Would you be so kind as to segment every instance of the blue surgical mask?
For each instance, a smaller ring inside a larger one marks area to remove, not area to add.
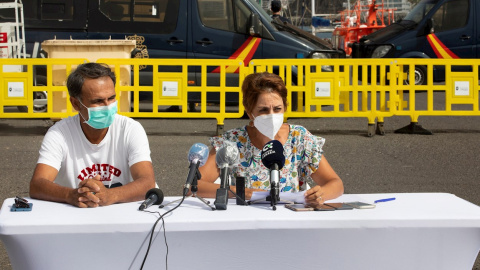
[[[117,100],[111,104],[107,106],[87,107],[79,100],[80,104],[87,108],[88,112],[88,120],[85,119],[81,113],[79,113],[84,120],[84,124],[85,123],[96,129],[102,129],[107,128],[113,123],[115,116],[117,112]]]

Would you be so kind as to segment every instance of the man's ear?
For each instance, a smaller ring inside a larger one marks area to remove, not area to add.
[[[70,97],[70,101],[73,107],[76,111],[80,111],[80,105],[78,99],[74,98],[75,97]]]

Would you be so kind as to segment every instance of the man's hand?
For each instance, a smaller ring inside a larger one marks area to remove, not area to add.
[[[109,189],[106,188],[100,180],[100,175],[96,175],[94,178],[91,178],[81,181],[79,185],[79,188],[75,190],[78,194],[78,202],[77,206],[82,207],[93,207],[104,206],[112,204],[111,200],[109,200]]]

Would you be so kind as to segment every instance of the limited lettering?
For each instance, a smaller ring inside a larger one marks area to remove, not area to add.
[[[92,164],[92,165],[85,168],[81,170],[77,177],[80,181],[87,180],[85,179],[93,178],[97,175],[100,175],[101,178],[100,181],[105,182],[112,181],[112,176],[118,177],[122,174],[121,170],[109,164]]]

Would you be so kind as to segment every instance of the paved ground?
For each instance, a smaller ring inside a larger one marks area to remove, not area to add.
[[[480,149],[480,117],[420,117],[420,124],[434,132],[432,136],[395,134],[394,130],[408,124],[409,118],[395,117],[385,121],[386,136],[367,137],[367,120],[362,118],[356,119],[331,118],[325,119],[290,119],[289,122],[303,125],[315,134],[326,138],[325,155],[345,183],[345,193],[430,192],[445,192],[452,193],[480,206],[480,182],[478,178],[480,171],[478,154]],[[187,153],[192,144],[199,142],[207,144],[209,137],[215,135],[216,120],[140,119],[148,134],[150,142],[157,183],[167,196],[180,195],[187,172]],[[38,152],[43,136],[51,123],[47,120],[14,120],[0,119],[0,171],[1,179],[0,202],[15,195],[28,196],[28,184],[38,156]],[[6,251],[0,243],[0,269],[11,269]],[[246,124],[246,120],[227,120],[225,130]],[[480,270],[479,258],[473,269]]]

